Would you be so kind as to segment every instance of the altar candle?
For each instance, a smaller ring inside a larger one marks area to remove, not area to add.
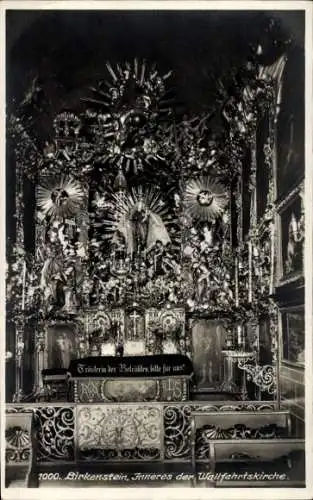
[[[249,241],[248,246],[249,253],[248,260],[248,281],[249,279],[248,286],[248,300],[251,304],[252,300],[252,246],[251,241]]]
[[[271,260],[270,264],[271,268],[270,273],[270,277],[269,294],[271,295],[273,294],[274,282],[274,234],[275,228],[274,224],[272,224],[271,231]]]
[[[237,308],[239,305],[239,292],[238,275],[238,258],[236,255],[235,262],[235,302]]]
[[[237,327],[238,344],[240,347],[242,344],[242,327],[243,326],[239,325]]]
[[[25,295],[26,277],[26,262],[24,259],[23,268],[22,286],[22,310],[24,310],[25,306]]]

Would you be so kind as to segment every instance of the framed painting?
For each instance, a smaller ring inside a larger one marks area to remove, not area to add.
[[[303,275],[304,241],[304,217],[302,203],[301,193],[297,193],[294,197],[292,201],[283,207],[280,211],[280,254],[279,258],[280,262],[279,270],[280,272],[279,279],[282,281]]]
[[[192,351],[194,370],[196,390],[203,391],[208,390],[210,391],[219,390],[224,380],[224,357],[222,352],[225,347],[226,337],[226,331],[220,320],[212,320],[203,319],[199,320],[195,320],[192,326]]]
[[[272,343],[272,339],[270,331],[270,322],[268,317],[264,316],[265,317],[260,318],[259,327],[259,365],[271,365],[273,361]]]
[[[281,91],[281,101],[277,124],[277,180],[278,196],[281,197],[290,191],[293,187],[304,175],[304,105],[304,50],[299,47],[295,47],[289,51],[288,58],[284,72],[283,83]]]
[[[47,363],[46,368],[68,368],[72,360],[76,358],[77,353],[77,349],[75,335],[76,331],[75,326],[68,323],[56,323],[47,327]]]
[[[302,367],[304,367],[305,339],[305,325],[304,308],[298,308],[296,309],[283,310],[281,316],[282,322],[281,320],[282,333],[281,337],[282,341],[281,350],[281,357],[282,361]]]

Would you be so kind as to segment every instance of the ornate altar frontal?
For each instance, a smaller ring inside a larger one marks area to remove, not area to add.
[[[74,402],[87,403],[102,402],[106,401],[111,402],[162,401],[184,401],[188,399],[189,393],[189,380],[193,370],[191,362],[186,356],[178,355],[162,355],[152,356],[114,357],[85,358],[72,362],[69,369],[70,375],[70,381],[73,385]]]
[[[108,405],[96,406],[78,406],[77,411],[78,440],[79,460],[87,461],[94,460],[142,460],[146,459],[153,460],[162,460],[163,448],[162,440],[163,434],[163,415],[162,406],[154,405],[142,405],[124,405],[112,406]]]

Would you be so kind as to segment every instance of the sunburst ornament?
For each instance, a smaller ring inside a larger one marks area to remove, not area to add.
[[[95,97],[84,98],[92,108],[86,112],[92,119],[90,125],[92,131],[105,146],[105,152],[101,159],[103,163],[108,162],[118,168],[122,166],[125,172],[132,171],[136,174],[144,169],[145,164],[149,164],[154,161],[164,160],[162,152],[164,148],[164,142],[163,138],[156,140],[157,133],[160,129],[158,117],[163,116],[170,112],[175,100],[170,97],[166,84],[171,72],[161,75],[155,65],[151,66],[144,61],[140,62],[136,59],[132,62],[127,62],[123,65],[117,64],[113,66],[107,62],[108,79],[102,82],[96,87],[91,87]]]
[[[62,218],[70,218],[76,216],[81,209],[85,198],[85,193],[80,183],[68,177],[64,177],[57,181],[54,179],[46,181],[46,183],[38,187],[37,192],[37,206],[42,217],[49,216],[53,218],[59,217]]]
[[[165,104],[164,100],[167,91],[166,86],[166,81],[171,75],[171,71],[163,75],[160,74],[155,64],[149,65],[144,59],[141,63],[136,57],[133,62],[126,62],[122,64],[113,65],[107,61],[106,66],[108,73],[108,79],[101,81],[97,87],[90,88],[95,93],[95,98],[85,98],[84,100],[92,104],[100,105],[103,109],[107,108],[110,113],[130,109],[150,110],[158,107],[162,108]]]
[[[184,195],[184,206],[187,213],[194,219],[200,221],[207,221],[214,220],[222,214],[228,202],[228,197],[223,186],[221,184],[209,177],[202,177],[190,180],[187,184]]]

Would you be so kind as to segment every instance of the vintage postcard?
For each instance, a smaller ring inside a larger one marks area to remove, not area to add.
[[[1,437],[3,498],[76,498],[182,498],[312,498],[312,232],[312,7],[310,2],[136,2],[9,2],[1,2],[3,38],[2,148],[3,282],[5,286],[2,349],[2,414]]]

